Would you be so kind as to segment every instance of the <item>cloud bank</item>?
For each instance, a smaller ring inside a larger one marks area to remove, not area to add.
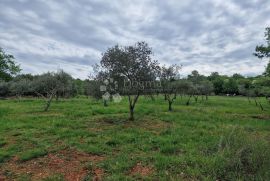
[[[163,64],[182,64],[184,76],[196,68],[201,74],[209,74],[215,71],[229,75],[237,72],[246,75],[255,75],[263,72],[266,61],[261,61],[252,55],[256,45],[264,43],[264,28],[270,25],[270,5],[269,0],[203,0],[199,1],[195,0],[184,1],[172,0],[161,1],[149,0],[140,0],[136,1],[126,0],[111,1],[101,0],[67,0],[63,1],[47,0],[1,0],[0,5],[0,47],[4,48],[7,52],[13,54],[21,65],[24,73],[32,73],[37,74],[62,68],[75,77],[84,79],[89,75],[92,65],[100,61],[101,55],[107,48],[116,44],[127,45],[133,44],[138,41],[145,41],[149,43],[155,53],[154,58],[159,60]]]

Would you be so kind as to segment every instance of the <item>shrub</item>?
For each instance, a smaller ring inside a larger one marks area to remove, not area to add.
[[[9,83],[0,81],[0,97],[7,97],[10,91],[9,87]]]

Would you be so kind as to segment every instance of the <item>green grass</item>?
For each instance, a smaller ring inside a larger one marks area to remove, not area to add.
[[[0,100],[0,162],[2,166],[14,157],[18,157],[21,163],[65,148],[74,148],[85,152],[104,156],[105,160],[97,163],[96,167],[103,168],[105,172],[103,180],[135,180],[139,179],[152,180],[270,180],[270,106],[265,99],[260,99],[266,111],[261,111],[252,101],[250,105],[245,97],[209,97],[208,101],[196,103],[192,101],[190,106],[185,106],[186,96],[182,101],[179,97],[173,105],[173,112],[167,112],[168,104],[161,97],[153,101],[141,96],[135,109],[135,122],[128,121],[128,103],[126,99],[119,103],[109,103],[109,107],[103,107],[102,103],[84,98],[61,100],[57,102],[53,102],[48,112],[42,112],[44,102],[38,99]],[[153,168],[154,172],[146,177],[129,175],[129,171],[139,162]],[[53,174],[48,180],[54,180]]]

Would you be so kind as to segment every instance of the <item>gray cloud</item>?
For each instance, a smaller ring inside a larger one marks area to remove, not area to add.
[[[203,74],[208,74],[214,71],[218,71],[224,74],[231,74],[236,72],[248,75],[260,74],[264,69],[265,61],[261,61],[252,56],[255,46],[263,42],[263,32],[265,27],[270,25],[269,13],[270,7],[268,0],[230,0],[226,1],[220,0],[184,1],[170,0],[166,1],[142,0],[137,1],[125,0],[115,1],[95,0],[91,1],[83,0],[56,1],[52,0],[1,0],[0,4],[1,8],[0,15],[0,46],[14,55],[26,73],[39,73],[63,68],[75,77],[86,78],[91,70],[90,66],[99,61],[102,53],[109,47],[118,44],[133,44],[137,41],[147,41],[153,48],[156,58],[163,64],[179,63],[184,65],[183,74],[188,74],[191,70],[196,69]]]

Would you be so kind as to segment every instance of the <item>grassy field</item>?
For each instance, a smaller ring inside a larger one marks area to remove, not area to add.
[[[242,97],[212,97],[207,101],[197,103],[193,102],[188,106],[184,105],[187,97],[177,99],[173,106],[174,112],[167,112],[168,105],[161,97],[153,101],[141,96],[135,109],[135,121],[128,121],[128,103],[126,99],[119,103],[109,103],[109,107],[103,107],[102,103],[85,98],[78,98],[54,101],[47,113],[42,111],[44,102],[38,99],[6,100],[0,100],[0,180],[109,180],[270,180],[270,105],[262,97],[261,101],[266,110],[262,111],[253,103],[248,103],[247,99]]]

